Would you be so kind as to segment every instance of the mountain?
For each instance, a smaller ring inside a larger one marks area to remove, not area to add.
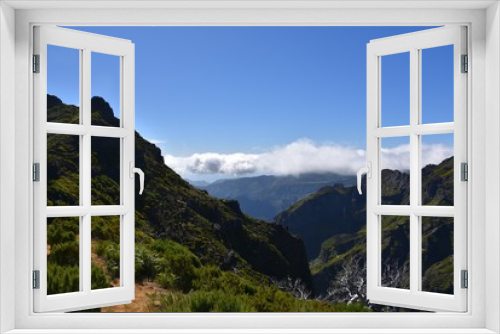
[[[198,188],[202,188],[206,187],[212,183],[205,181],[202,181],[204,180],[198,181],[196,180],[184,179],[193,186]]]
[[[304,242],[309,260],[317,257],[323,242],[327,237],[338,234],[353,233],[359,230],[362,226],[366,224],[366,197],[364,193],[360,196],[355,187],[345,187],[341,185],[332,186],[325,186],[315,193],[299,201],[283,212],[276,216],[275,220],[277,224],[284,226],[293,233],[301,237]]]
[[[289,233],[284,226],[269,223],[249,217],[242,212],[237,201],[217,199],[209,195],[207,191],[195,188],[165,165],[160,149],[136,133],[136,166],[142,169],[146,176],[143,196],[136,196],[136,289],[150,283],[159,291],[170,292],[145,296],[140,311],[212,311],[306,311],[365,310],[359,306],[333,305],[311,300],[299,300],[274,283],[291,278],[301,283],[305,289],[312,290],[312,281],[304,246],[301,239]],[[61,218],[48,219],[48,274],[49,294],[76,291],[78,287],[79,227],[78,218]],[[47,191],[48,205],[79,205],[79,137],[49,134],[47,138],[48,184]],[[119,217],[92,217],[92,289],[119,285],[119,225]],[[119,199],[119,183],[120,177],[119,154],[120,141],[116,139],[93,137],[92,142],[92,203],[102,205],[116,204]],[[64,123],[79,123],[78,107],[63,104],[57,97],[48,95],[48,121]],[[107,102],[98,96],[91,100],[92,125],[118,126],[119,122]],[[139,297],[133,304],[142,302]]]
[[[284,226],[294,234],[302,238],[306,246],[315,288],[317,292],[324,294],[349,259],[364,259],[366,252],[366,200],[365,191],[359,196],[356,187],[333,186],[326,187],[296,203],[276,217],[276,223]],[[453,285],[452,275],[453,271],[453,218],[422,217],[422,235],[423,287],[425,291],[452,293]],[[423,203],[429,205],[453,205],[453,156],[436,165],[428,165],[422,169],[422,181],[423,185],[422,198]],[[393,267],[406,268],[409,262],[409,223],[407,217],[385,216],[382,221],[382,259],[390,260]],[[395,170],[383,170],[381,174],[382,192],[382,204],[409,204],[409,174]],[[405,278],[399,283],[405,286],[410,283]],[[363,178],[362,189],[366,189],[366,179]]]
[[[423,219],[422,230],[422,287],[423,291],[453,294],[453,218],[432,217]],[[366,225],[356,233],[338,234],[327,239],[322,243],[320,252],[317,258],[310,262],[310,266],[316,291],[320,293],[326,293],[333,283],[339,279],[339,275],[346,271],[345,266],[352,258],[361,260],[359,265],[365,267],[358,269],[366,275]],[[382,222],[382,241],[381,239],[383,270],[392,266],[393,276],[400,276],[399,281],[384,286],[404,288],[409,288],[409,224],[406,218],[395,216],[388,216],[392,218]],[[381,275],[384,282],[390,281],[390,272],[386,272]]]
[[[291,175],[287,176],[261,176],[219,180],[203,188],[208,191],[209,194],[218,198],[237,200],[240,204],[242,211],[249,216],[270,221],[278,214],[296,202],[325,186],[339,184],[350,185],[354,185],[356,181],[356,176],[346,176],[330,173],[322,173],[318,174],[304,174],[296,176]]]

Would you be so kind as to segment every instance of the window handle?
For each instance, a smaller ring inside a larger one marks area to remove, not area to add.
[[[357,188],[360,195],[362,194],[361,185],[362,176],[363,174],[367,174],[367,178],[371,178],[371,162],[367,162],[367,166],[360,169],[357,173]]]
[[[143,171],[139,168],[134,167],[134,163],[132,162],[129,163],[130,173],[130,178],[133,179],[134,179],[134,173],[137,173],[139,176],[140,180],[140,187],[139,194],[142,195],[144,188],[144,182],[145,176]]]

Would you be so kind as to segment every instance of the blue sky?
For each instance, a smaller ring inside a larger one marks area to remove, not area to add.
[[[366,146],[366,44],[371,40],[425,29],[429,27],[70,27],[75,29],[132,40],[136,49],[136,129],[145,137],[156,142],[166,156],[187,157],[208,152],[226,155],[238,153],[259,155],[284,148],[299,141],[308,142],[317,147],[333,144],[345,148],[364,150]],[[422,95],[423,123],[453,121],[452,66],[446,61],[454,50],[450,46],[423,51],[423,90]],[[384,57],[382,61],[383,126],[408,125],[409,85],[409,56],[402,54]],[[93,55],[92,82],[92,95],[102,95],[118,111],[118,78],[114,56]],[[69,69],[78,67],[78,57],[64,64],[56,52],[49,59],[49,93],[58,95],[64,102],[78,104],[77,91],[62,77],[76,76]]]

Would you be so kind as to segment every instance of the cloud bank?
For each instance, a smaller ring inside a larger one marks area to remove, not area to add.
[[[361,167],[365,166],[366,151],[336,144],[319,144],[307,139],[301,139],[287,145],[273,148],[267,152],[256,154],[239,153],[225,154],[209,152],[205,153],[197,153],[187,157],[178,157],[170,155],[165,156],[165,163],[181,175],[203,175],[220,174],[230,176],[259,175],[297,175],[307,173],[331,172],[343,175],[351,175],[356,173]],[[405,170],[409,170],[409,145],[402,145],[395,147],[382,149],[382,168]],[[442,144],[434,144],[428,145],[422,144],[422,157],[423,165],[436,164],[453,155],[453,148]]]

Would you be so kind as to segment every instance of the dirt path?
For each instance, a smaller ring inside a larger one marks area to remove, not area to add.
[[[152,282],[145,282],[141,283],[135,283],[135,298],[130,304],[126,304],[102,308],[101,307],[101,312],[156,312],[159,305],[156,301],[153,302],[149,297],[150,294],[157,293],[165,293],[167,290],[159,287],[156,283]]]
[[[144,282],[142,283],[135,283],[135,299],[130,304],[126,304],[101,308],[101,312],[156,312],[159,305],[159,301],[152,301],[149,297],[150,294],[167,292],[167,290],[160,287],[154,282]],[[92,250],[91,255],[92,263],[96,264],[102,268],[106,272],[106,267],[107,268],[105,260],[98,256],[95,251],[96,242],[92,240]],[[111,284],[116,287],[120,286],[120,279],[115,279]]]

